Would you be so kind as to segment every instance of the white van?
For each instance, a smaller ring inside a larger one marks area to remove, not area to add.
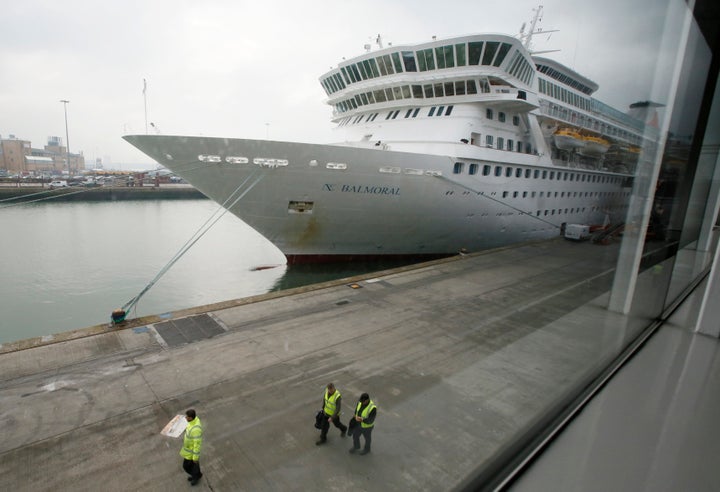
[[[579,241],[585,240],[590,237],[590,229],[588,225],[578,224],[568,224],[565,229],[564,237],[567,239]]]

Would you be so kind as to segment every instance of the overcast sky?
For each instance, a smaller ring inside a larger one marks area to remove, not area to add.
[[[529,22],[537,2],[530,0],[362,0],[358,1],[224,0],[111,0],[100,2],[81,0],[6,0],[0,10],[0,135],[30,140],[34,148],[42,148],[51,134],[66,139],[62,99],[68,99],[68,118],[71,152],[83,152],[88,163],[102,157],[106,168],[128,168],[153,161],[120,138],[124,134],[145,133],[143,79],[147,79],[147,119],[164,133],[331,143],[333,139],[330,108],[317,78],[343,59],[362,54],[364,45],[381,33],[384,42],[396,45],[428,41],[434,35],[440,38],[486,32],[517,34],[523,22]],[[560,31],[534,38],[534,49],[561,49],[545,56],[565,64],[601,85],[595,97],[624,111],[630,103],[651,98],[651,82],[656,67],[658,48],[669,0],[545,0],[542,28]]]

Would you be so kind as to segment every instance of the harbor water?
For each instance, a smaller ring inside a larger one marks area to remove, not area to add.
[[[208,199],[138,201],[39,203],[12,207],[0,206],[0,343],[47,335],[108,322],[112,311],[122,306],[141,292],[209,219],[218,216],[218,205]],[[128,318],[169,312],[175,310],[260,294],[397,266],[393,263],[286,266],[283,254],[246,224],[227,213],[167,271],[128,314]]]

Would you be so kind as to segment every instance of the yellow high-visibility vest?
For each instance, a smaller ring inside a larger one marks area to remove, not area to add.
[[[341,397],[340,392],[336,389],[334,393],[331,395],[328,394],[328,390],[326,389],[324,397],[324,406],[323,410],[326,415],[330,416],[334,416],[336,412],[336,408],[337,400]]]
[[[199,418],[195,417],[196,418],[189,422],[185,431],[183,446],[179,454],[185,459],[194,461],[198,461],[199,459],[202,443],[202,435],[203,431],[201,422]]]
[[[371,399],[367,406],[361,411],[360,410],[362,403],[358,402],[355,413],[356,416],[363,418],[361,425],[362,428],[370,428],[374,426],[374,422],[370,424],[366,424],[365,420],[376,406]]]

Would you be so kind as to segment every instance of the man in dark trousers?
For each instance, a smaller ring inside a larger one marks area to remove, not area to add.
[[[202,476],[200,469],[199,459],[202,443],[202,435],[203,433],[202,424],[194,409],[188,409],[186,413],[187,426],[185,430],[183,445],[180,454],[183,458],[183,470],[191,476],[188,479],[194,487]]]
[[[363,393],[360,397],[355,410],[354,419],[357,422],[353,429],[353,447],[348,451],[352,454],[356,453],[360,448],[360,435],[364,436],[365,440],[365,445],[363,450],[358,454],[364,455],[370,452],[371,448],[371,436],[376,416],[376,406],[367,393]]]
[[[324,394],[323,403],[323,415],[320,439],[316,443],[317,446],[326,443],[328,430],[331,422],[333,423],[335,427],[341,430],[341,437],[345,437],[347,429],[347,427],[341,423],[339,418],[341,407],[341,393],[335,388],[333,383],[329,383]]]

